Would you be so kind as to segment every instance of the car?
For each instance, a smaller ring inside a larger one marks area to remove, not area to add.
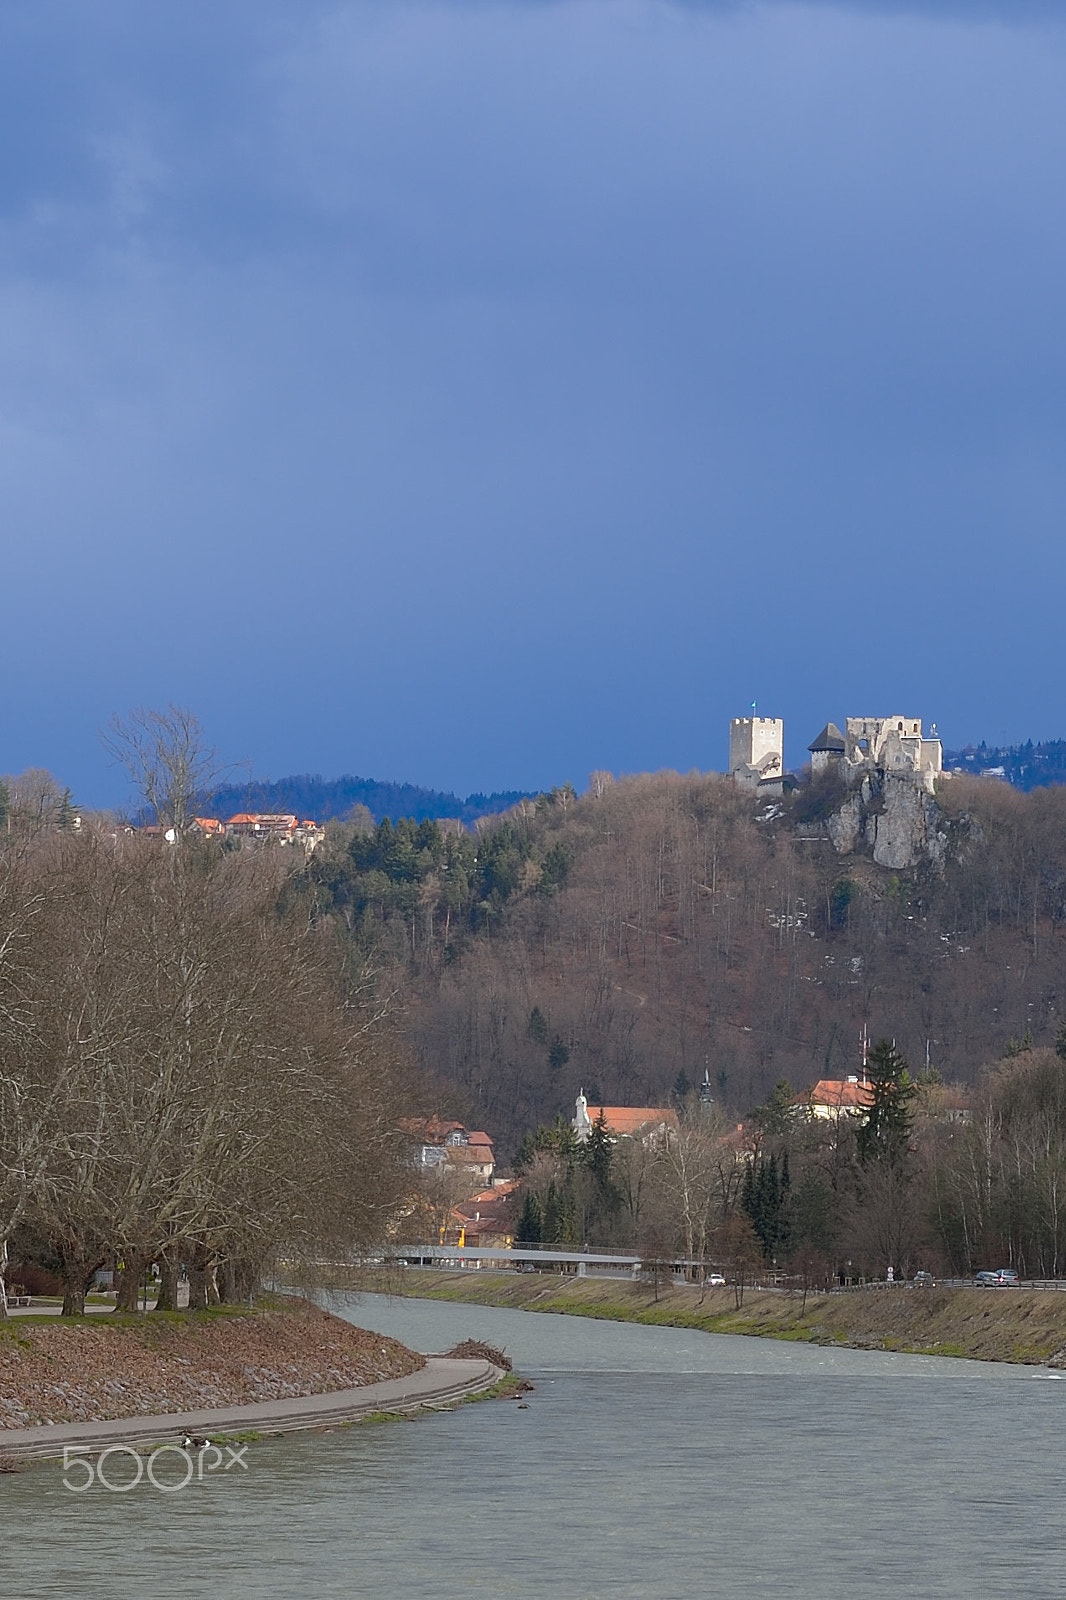
[[[719,1272],[708,1273],[704,1281],[707,1286],[726,1286],[726,1278]]]
[[[1005,1269],[984,1270],[977,1272],[975,1276],[975,1282],[976,1286],[993,1287],[1021,1287],[1018,1273],[1014,1269],[1004,1268]]]
[[[915,1286],[922,1287],[931,1287],[935,1286],[935,1279],[933,1274],[924,1270],[919,1270],[914,1275],[913,1282]]]

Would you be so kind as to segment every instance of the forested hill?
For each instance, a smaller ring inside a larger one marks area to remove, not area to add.
[[[380,823],[384,818],[457,819],[466,823],[507,810],[529,795],[524,791],[471,794],[464,798],[411,784],[372,780],[349,775],[327,780],[317,775],[298,775],[275,780],[263,780],[222,786],[203,802],[206,813],[224,818],[239,812],[292,813],[321,822],[350,816],[356,807],[366,807],[374,821]]]
[[[983,741],[980,745],[944,751],[944,764],[948,770],[958,770],[978,776],[990,774],[1001,777],[1017,788],[1026,791],[1042,786],[1066,783],[1066,740],[1059,739],[1034,744],[1031,740],[1024,744],[1008,746],[987,746]]]
[[[661,774],[598,784],[580,799],[563,788],[469,834],[445,836],[431,821],[336,835],[302,872],[303,892],[391,971],[407,999],[407,1035],[425,1067],[456,1087],[470,1116],[498,1136],[505,1155],[526,1129],[571,1109],[578,1089],[612,1104],[662,1104],[678,1084],[696,1084],[709,1068],[716,1098],[738,1116],[760,1103],[782,1076],[799,1089],[858,1069],[860,1032],[893,1038],[916,1071],[930,1064],[948,1080],[968,1081],[1015,1042],[1055,1043],[1066,1014],[1066,787],[1021,793],[1004,783],[959,777],[943,785],[937,801],[950,845],[942,867],[898,871],[879,866],[866,854],[841,856],[809,817],[812,803],[803,791],[772,806],[717,776]]]

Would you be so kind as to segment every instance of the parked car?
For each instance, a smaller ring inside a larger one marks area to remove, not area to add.
[[[727,1280],[721,1273],[708,1273],[704,1281],[707,1286],[725,1286]]]
[[[1018,1274],[1014,1269],[981,1270],[975,1276],[975,1282],[976,1286],[995,1287],[1020,1287],[1020,1282]]]
[[[931,1287],[935,1286],[935,1279],[933,1274],[924,1270],[919,1270],[914,1275],[913,1282],[915,1286],[922,1287]]]

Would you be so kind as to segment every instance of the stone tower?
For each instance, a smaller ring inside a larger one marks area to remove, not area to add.
[[[768,781],[780,782],[783,775],[783,719],[753,716],[731,719],[730,731],[729,771],[737,781],[754,785]]]

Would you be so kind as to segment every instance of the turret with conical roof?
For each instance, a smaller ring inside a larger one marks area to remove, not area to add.
[[[844,735],[834,722],[828,722],[816,738],[808,747],[811,757],[812,774],[817,775],[842,759],[845,752],[845,742]]]

